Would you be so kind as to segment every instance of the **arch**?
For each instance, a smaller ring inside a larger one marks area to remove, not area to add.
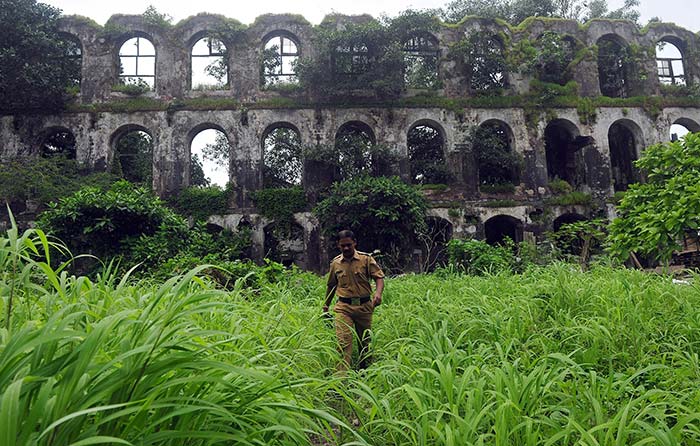
[[[203,123],[196,126],[189,132],[187,137],[189,153],[188,161],[190,165],[189,174],[190,174],[189,185],[202,186],[216,185],[224,188],[230,179],[230,154],[232,146],[226,132],[221,126],[211,123]]]
[[[299,40],[294,34],[284,30],[276,30],[266,35],[263,39],[263,50],[261,68],[261,79],[263,87],[267,87],[287,83],[297,83],[296,70],[295,66],[301,55]]]
[[[686,81],[684,53],[687,46],[685,42],[678,38],[673,36],[665,36],[658,41],[656,47],[656,56],[657,72],[660,83],[664,85],[673,85],[686,86]]]
[[[62,57],[66,65],[67,72],[69,73],[69,83],[68,88],[79,89],[82,81],[82,64],[83,48],[82,43],[78,36],[68,33],[60,32],[59,35],[63,43],[63,53]]]
[[[585,216],[575,213],[564,213],[556,218],[553,222],[553,229],[555,232],[559,230],[563,224],[568,224],[575,223],[580,221],[584,221],[589,220]]]
[[[629,61],[629,46],[622,38],[615,34],[608,34],[601,37],[597,40],[598,52],[597,58],[598,62],[599,83],[602,96],[626,98],[630,93],[630,75],[633,70]]]
[[[349,121],[340,126],[335,136],[335,147],[338,157],[340,172],[340,176],[344,179],[349,179],[358,175],[364,172],[371,172],[374,167],[374,162],[372,150],[376,140],[374,133],[369,125],[361,121]]]
[[[403,43],[403,57],[404,83],[407,88],[420,89],[438,89],[438,74],[440,50],[437,38],[431,34],[426,32],[421,32],[408,37]]]
[[[468,65],[471,71],[469,76],[470,88],[473,92],[493,91],[497,91],[505,88],[507,84],[507,65],[504,53],[505,51],[505,45],[497,35],[491,35],[481,32],[474,32],[468,36],[469,53],[468,58]]]
[[[228,53],[227,47],[221,40],[212,37],[204,33],[198,33],[199,37],[195,39],[190,48],[190,89],[195,90],[224,89],[228,84],[229,70],[227,57]]]
[[[486,242],[491,245],[496,245],[501,244],[505,241],[506,237],[510,238],[514,243],[520,243],[523,239],[523,224],[521,220],[511,216],[502,214],[490,218],[484,223],[485,236]]]
[[[110,139],[110,145],[113,154],[111,168],[111,172],[131,182],[150,186],[152,184],[153,172],[153,155],[154,139],[150,131],[144,127],[134,124],[128,124],[117,129],[112,135]]]
[[[537,37],[538,55],[535,67],[537,73],[537,77],[542,81],[564,85],[571,79],[571,73],[568,68],[569,64],[574,60],[577,47],[579,46],[576,40],[573,36],[566,34],[563,35],[552,31],[545,31]]]
[[[695,133],[700,132],[700,124],[693,120],[688,118],[679,118],[672,124],[669,130],[670,135],[670,140],[674,141],[678,140],[683,137],[688,133],[691,132]]]
[[[298,223],[292,223],[287,227],[283,227],[275,222],[273,222],[266,225],[263,230],[264,236],[263,248],[264,250],[264,257],[287,266],[295,265],[303,267],[305,262],[304,230]]]
[[[631,120],[624,119],[614,122],[610,127],[608,133],[608,138],[610,153],[610,160],[614,190],[617,191],[623,191],[627,189],[629,185],[639,181],[639,175],[633,163],[638,157],[640,149],[643,145],[644,140],[641,128]]]
[[[40,153],[42,157],[63,156],[69,159],[76,159],[76,142],[75,137],[71,131],[64,127],[52,127],[41,132],[42,136],[40,144]]]
[[[511,127],[503,121],[495,119],[489,119],[478,126],[472,135],[473,149],[478,169],[479,187],[484,190],[484,186],[514,185],[519,182],[520,168],[520,159],[513,147],[514,137]]]
[[[451,178],[446,166],[445,145],[445,133],[443,127],[439,124],[431,120],[426,119],[417,121],[413,124],[407,133],[407,144],[411,181],[415,183],[440,183],[444,184],[450,182]]]
[[[150,90],[154,90],[156,82],[156,58],[157,54],[155,46],[151,37],[142,33],[137,33],[125,39],[121,45],[118,53],[120,65],[119,80],[120,84],[127,85],[147,86]]]
[[[303,173],[302,145],[300,133],[296,126],[288,122],[277,122],[268,126],[263,133],[260,145],[262,152],[263,187],[288,187],[300,185],[302,181]]]
[[[577,126],[570,121],[563,119],[556,119],[549,122],[545,130],[545,147],[548,177],[550,181],[557,179],[565,181],[575,188],[585,183],[585,163],[583,157],[583,148],[590,144],[589,138],[582,138]]]

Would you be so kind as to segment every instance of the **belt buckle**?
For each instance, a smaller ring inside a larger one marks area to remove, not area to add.
[[[352,299],[351,297],[351,305],[360,305],[361,303],[361,298],[357,297],[353,297]]]

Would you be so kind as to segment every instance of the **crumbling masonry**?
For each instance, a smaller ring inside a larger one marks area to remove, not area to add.
[[[431,203],[430,224],[444,229],[444,238],[473,236],[495,242],[504,236],[529,241],[562,223],[614,214],[612,195],[639,177],[632,163],[646,146],[669,140],[671,125],[681,125],[690,131],[700,131],[700,102],[688,96],[670,95],[664,84],[683,84],[686,93],[700,83],[700,36],[670,24],[654,24],[642,30],[631,22],[595,20],[583,25],[568,20],[530,19],[516,28],[497,21],[469,18],[454,27],[445,25],[423,37],[435,44],[437,88],[429,91],[407,88],[401,97],[386,101],[369,92],[352,91],[339,100],[314,97],[303,90],[266,88],[261,79],[261,56],[266,43],[275,38],[290,42],[291,54],[309,58],[318,53],[313,38],[316,28],[296,15],[265,15],[241,31],[243,37],[227,43],[228,51],[220,53],[210,47],[211,55],[224,55],[228,69],[222,89],[192,89],[193,45],[229,22],[225,17],[202,14],[172,26],[158,26],[139,16],[113,16],[104,27],[79,17],[63,17],[62,30],[78,42],[82,59],[82,78],[76,103],[61,114],[0,116],[0,158],[36,155],[55,132],[70,132],[75,139],[76,159],[90,169],[105,170],[114,162],[115,143],[128,131],[141,130],[153,139],[153,189],[165,197],[189,185],[190,177],[190,145],[200,131],[213,128],[224,133],[231,143],[230,178],[235,192],[227,215],[212,215],[209,223],[234,230],[243,224],[252,229],[255,256],[261,259],[270,248],[271,221],[259,215],[250,198],[250,192],[262,188],[263,138],[278,126],[295,130],[304,145],[333,144],[339,129],[346,124],[362,125],[376,142],[392,147],[400,159],[395,172],[408,182],[412,181],[407,134],[418,126],[426,126],[439,133],[447,171],[452,179],[447,186],[423,188]],[[521,41],[535,41],[547,31],[566,37],[581,55],[569,69],[580,99],[573,103],[564,101],[533,105],[533,76],[516,71],[495,74],[505,87],[503,95],[488,102],[470,83],[467,63],[448,56],[455,43],[474,32],[496,36],[506,53],[515,51]],[[492,124],[501,129],[509,149],[520,156],[519,172],[514,173],[512,190],[483,187],[473,149],[472,128]],[[322,270],[331,252],[311,213],[296,214],[297,227],[291,240],[274,240],[282,259],[315,270]],[[154,48],[132,56],[141,69],[120,63],[120,47],[134,37]],[[129,73],[155,87],[135,98],[113,88]],[[562,205],[549,184],[560,178],[588,198]],[[635,60],[607,60],[598,52],[606,40],[635,54]],[[662,61],[655,53],[658,42],[672,44],[682,55],[675,60]],[[327,16],[321,26],[342,28],[348,22],[366,20],[370,17]],[[612,68],[620,78],[615,89],[601,81]],[[317,172],[305,172],[304,188],[313,188]],[[431,254],[416,249],[417,263]]]

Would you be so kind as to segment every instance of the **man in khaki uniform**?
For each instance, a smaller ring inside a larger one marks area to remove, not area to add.
[[[368,364],[370,333],[373,312],[375,307],[381,304],[384,285],[384,274],[374,259],[369,255],[356,250],[356,240],[352,231],[345,230],[338,232],[338,246],[342,253],[331,261],[327,284],[326,297],[323,309],[324,314],[328,313],[334,295],[337,294],[338,300],[334,308],[335,316],[335,330],[344,359],[337,369],[343,373],[350,366],[352,355],[353,326],[357,336],[360,348],[360,368],[366,368]],[[374,279],[376,283],[376,290],[372,293],[370,278]]]

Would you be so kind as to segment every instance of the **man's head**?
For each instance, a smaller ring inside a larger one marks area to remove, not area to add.
[[[338,232],[337,236],[338,240],[337,246],[341,250],[343,257],[347,258],[351,258],[355,255],[356,241],[355,236],[353,232],[349,230],[343,230]]]

